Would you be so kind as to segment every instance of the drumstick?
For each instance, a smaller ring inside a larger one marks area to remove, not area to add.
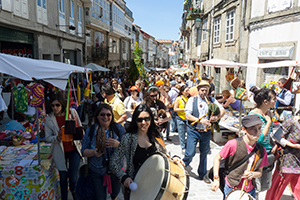
[[[197,121],[192,122],[191,125],[193,125],[208,115],[206,114],[204,115],[196,120]]]
[[[240,200],[242,198],[244,190],[246,185],[248,185],[247,182],[248,184],[248,180],[246,179],[244,179],[240,194],[239,199]],[[250,165],[248,165],[247,170],[248,172],[250,169]]]
[[[260,156],[259,149],[256,154],[255,159],[252,166],[250,171],[253,171],[255,166],[261,155]],[[245,179],[243,183],[243,184],[240,195],[239,200],[243,195],[243,189],[244,191],[246,184],[248,187],[248,178],[247,180]],[[249,170],[250,164],[247,168],[248,172]]]

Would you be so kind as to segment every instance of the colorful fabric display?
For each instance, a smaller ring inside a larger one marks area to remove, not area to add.
[[[17,112],[25,113],[28,109],[27,91],[24,86],[19,87],[21,88],[19,90],[15,85],[13,88],[14,104],[16,113]]]
[[[39,84],[33,83],[31,86],[29,85],[25,87],[30,90],[30,96],[28,100],[28,104],[33,107],[37,107],[43,104],[44,102],[44,88],[43,86]]]

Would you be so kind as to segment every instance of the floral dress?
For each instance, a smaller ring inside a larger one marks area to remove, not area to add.
[[[284,173],[291,173],[300,174],[300,153],[299,149],[293,148],[288,148],[288,153],[283,156],[282,160],[280,159],[282,163],[281,171]],[[287,119],[282,125],[282,129],[286,132],[285,137],[285,139],[293,143],[300,143],[300,124],[296,118],[294,117]]]

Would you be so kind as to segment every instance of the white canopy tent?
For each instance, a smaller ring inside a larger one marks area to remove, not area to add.
[[[240,64],[240,66],[250,67],[259,68],[271,68],[288,67],[296,67],[298,66],[299,68],[300,64],[299,65],[298,61],[290,61],[286,60],[288,61],[279,61],[267,63],[262,63],[252,64],[250,63]]]
[[[63,63],[49,60],[39,60],[21,57],[10,55],[0,53],[0,73],[6,74],[23,80],[32,81],[33,79],[42,80],[46,82],[50,83],[56,87],[65,90],[70,74],[74,72],[85,72],[87,69],[73,65]]]
[[[218,67],[235,68],[240,67],[241,64],[239,63],[234,62],[220,59],[210,59],[212,60],[208,60],[204,62],[196,62],[196,65],[205,66]]]
[[[85,67],[91,69],[93,71],[100,71],[107,72],[111,70],[109,69],[108,69],[99,65],[98,65],[94,63],[90,63],[84,66]]]

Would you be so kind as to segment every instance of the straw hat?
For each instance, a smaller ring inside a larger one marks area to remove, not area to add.
[[[197,85],[197,88],[205,86],[208,86],[210,88],[211,87],[209,81],[207,80],[202,79],[200,83],[200,84]]]

